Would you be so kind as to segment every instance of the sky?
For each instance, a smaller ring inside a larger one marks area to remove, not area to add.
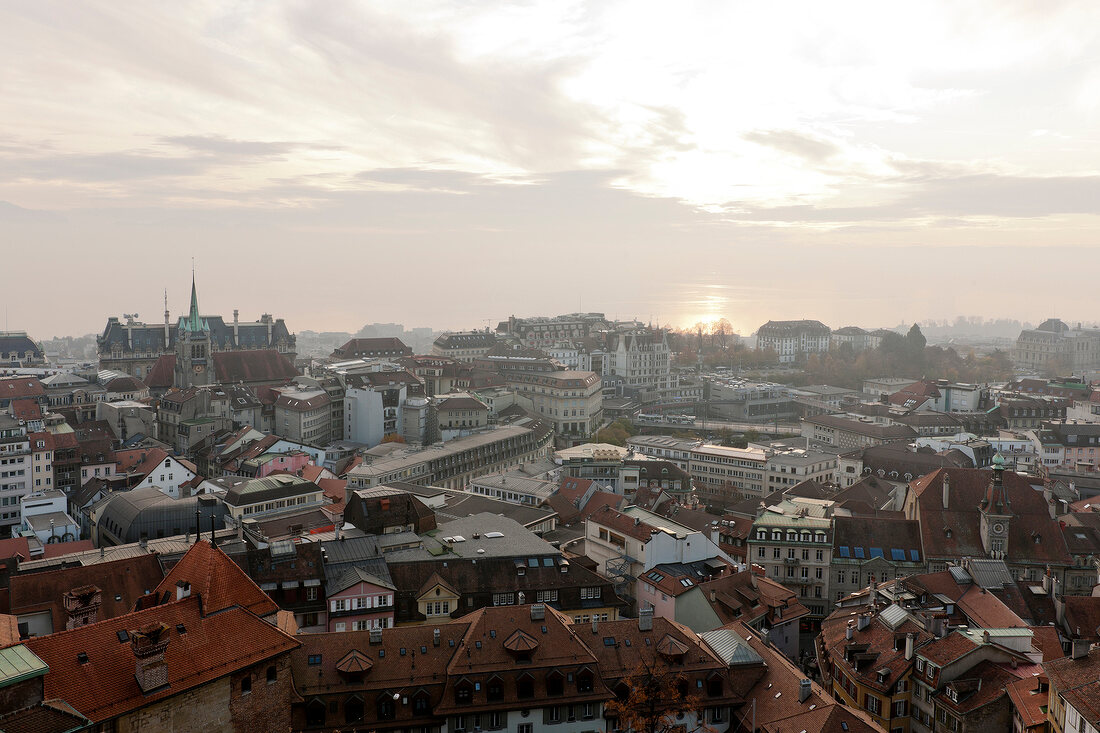
[[[486,327],[508,317],[591,311],[675,326],[726,317],[744,335],[770,319],[815,318],[831,326],[875,327],[962,315],[1095,321],[1100,299],[1093,274],[1100,241],[1100,4],[1093,2],[754,2],[536,1],[60,2],[30,0],[0,3],[0,290],[7,326],[43,338],[101,331],[109,314],[161,322],[165,290],[173,319],[187,309],[193,260],[203,312],[252,320],[269,311],[294,330],[355,330],[369,321],[453,329]]]

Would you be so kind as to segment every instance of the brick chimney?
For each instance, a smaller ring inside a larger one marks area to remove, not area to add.
[[[102,603],[101,590],[94,585],[86,585],[74,588],[64,594],[62,600],[69,617],[66,626],[66,631],[86,625],[96,623],[99,609]]]
[[[160,622],[154,622],[131,632],[131,645],[136,661],[135,677],[139,686],[144,694],[168,685],[167,665],[165,661],[165,651],[169,642],[169,626]]]

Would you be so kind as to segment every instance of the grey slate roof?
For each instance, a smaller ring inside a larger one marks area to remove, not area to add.
[[[699,635],[700,637],[728,666],[761,664],[764,660],[749,646],[748,642],[731,629],[720,628]]]

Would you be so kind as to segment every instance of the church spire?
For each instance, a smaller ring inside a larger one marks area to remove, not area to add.
[[[198,309],[196,284],[195,279],[194,268],[193,273],[190,308],[188,323],[189,330],[194,331],[202,330],[202,324]]]

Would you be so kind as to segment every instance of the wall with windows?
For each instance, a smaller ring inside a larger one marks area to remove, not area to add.
[[[337,632],[392,628],[394,624],[394,593],[393,589],[366,582],[360,582],[342,591],[328,596],[328,630]]]

